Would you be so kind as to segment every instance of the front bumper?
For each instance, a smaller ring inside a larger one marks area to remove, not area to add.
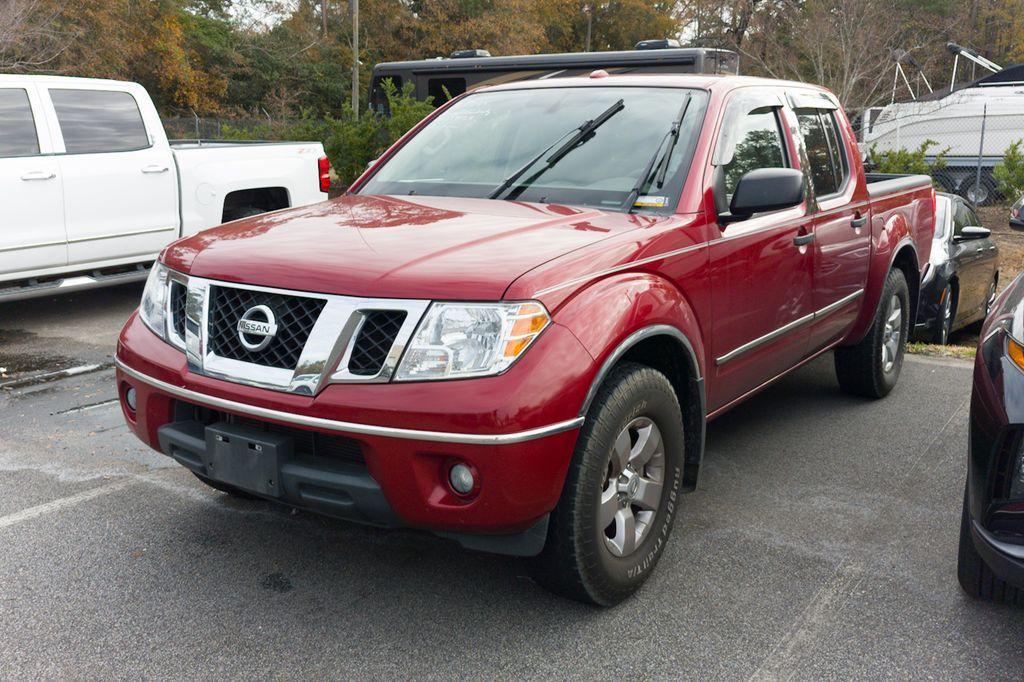
[[[1001,542],[988,532],[976,521],[971,521],[971,532],[974,545],[987,567],[999,578],[1019,589],[1024,589],[1024,546]]]
[[[123,329],[118,347],[117,376],[125,419],[139,438],[155,449],[172,455],[172,442],[178,442],[176,459],[200,475],[215,478],[202,464],[206,433],[198,430],[220,422],[259,422],[261,429],[294,430],[298,439],[305,434],[346,440],[359,452],[359,461],[341,461],[304,452],[282,454],[279,469],[281,487],[275,495],[256,492],[291,505],[357,521],[381,525],[418,527],[449,535],[473,547],[520,554],[539,552],[546,516],[558,501],[580,424],[579,413],[596,368],[593,360],[570,332],[553,324],[511,370],[497,377],[445,382],[332,385],[312,397],[260,389],[189,373],[183,353],[157,338],[134,315]],[[467,462],[478,474],[478,487],[470,497],[460,497],[447,486],[447,471],[455,461]],[[135,388],[136,410],[128,410],[124,397],[128,388]],[[523,545],[523,536],[535,539],[530,546]]]

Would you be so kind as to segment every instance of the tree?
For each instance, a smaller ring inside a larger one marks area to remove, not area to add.
[[[4,0],[0,5],[0,69],[10,71],[40,70],[52,64],[66,48],[69,41],[56,26],[60,11],[59,7],[48,6],[43,0]]]

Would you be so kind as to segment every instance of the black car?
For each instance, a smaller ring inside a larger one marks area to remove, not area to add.
[[[1024,194],[1011,206],[1009,220],[1009,225],[1012,229],[1019,230],[1024,230]]]
[[[968,468],[961,525],[958,564],[958,575],[961,586],[972,597],[1024,606],[1024,451],[1024,277],[1022,273],[998,298],[992,312],[984,324],[975,361],[970,423]]]
[[[938,193],[936,209],[936,227],[929,266],[921,285],[920,310],[915,331],[917,337],[945,345],[952,332],[985,318],[994,300],[998,282],[998,247],[992,239],[990,230],[982,227],[976,214],[960,196],[946,193]]]

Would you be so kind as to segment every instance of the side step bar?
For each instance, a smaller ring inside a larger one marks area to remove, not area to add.
[[[0,282],[0,302],[15,301],[51,295],[56,295],[108,286],[145,280],[148,276],[152,261],[130,265],[68,273],[41,280],[34,278],[16,280],[9,282]]]

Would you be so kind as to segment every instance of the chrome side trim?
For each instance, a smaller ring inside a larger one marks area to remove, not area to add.
[[[119,358],[115,358],[116,367],[129,376],[175,397],[231,412],[308,428],[355,434],[435,442],[477,445],[507,445],[525,442],[575,429],[582,424],[584,418],[580,417],[529,430],[502,434],[478,434],[417,430],[347,422],[308,416],[259,407],[203,394],[156,379],[129,367]]]
[[[28,250],[32,249],[56,246],[62,246],[66,245],[67,241],[65,238],[64,240],[44,242],[26,244],[22,245],[17,245],[4,247],[0,247],[0,253],[23,250]]]
[[[716,365],[720,366],[760,346],[770,342],[813,321],[820,319],[836,311],[845,305],[855,300],[863,294],[863,289],[860,289],[816,311],[788,323],[764,335],[742,345],[717,358]]]
[[[142,230],[106,235],[74,238],[66,240],[69,244],[120,238],[173,231],[178,232],[176,225],[171,227],[165,227]]]
[[[697,244],[630,262],[568,280],[564,282],[535,292],[531,298],[537,298],[543,295],[550,293],[594,279],[627,270],[653,262],[703,248],[709,247],[710,242],[702,242]]]

